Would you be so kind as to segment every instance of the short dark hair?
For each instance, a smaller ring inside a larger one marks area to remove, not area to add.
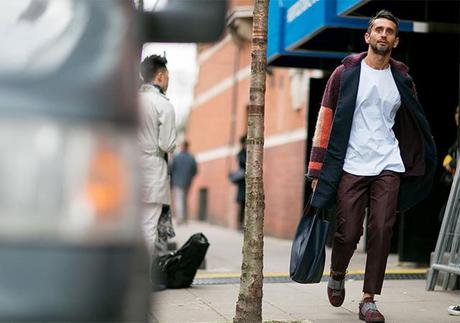
[[[186,150],[188,150],[189,146],[189,142],[186,140],[185,139],[182,143],[182,147]]]
[[[140,72],[142,76],[144,83],[147,83],[151,81],[157,74],[159,72],[163,70],[167,70],[166,63],[167,65],[167,60],[165,56],[153,55],[146,57],[142,62],[140,68]]]
[[[399,19],[389,11],[387,10],[379,10],[381,11],[377,12],[375,16],[371,17],[371,18],[368,23],[368,25],[367,32],[370,33],[373,25],[376,19],[378,19],[382,18],[387,19],[395,23],[396,27],[396,34],[398,33]]]

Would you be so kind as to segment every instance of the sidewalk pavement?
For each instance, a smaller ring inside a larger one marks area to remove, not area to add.
[[[206,269],[199,270],[192,288],[161,291],[153,294],[153,303],[151,317],[151,322],[167,323],[206,322],[232,322],[239,291],[239,283],[238,279],[241,265],[243,236],[241,232],[201,222],[192,222],[185,225],[176,227],[176,240],[178,247],[194,233],[201,232],[206,235],[210,243],[206,259]],[[347,297],[341,308],[335,308],[329,305],[326,293],[326,282],[306,285],[290,282],[288,276],[291,241],[265,237],[264,254],[264,277],[277,277],[279,280],[267,279],[263,287],[263,320],[269,322],[311,322],[315,323],[358,322],[358,306],[362,293],[362,279],[351,279],[346,282]],[[390,255],[387,267],[387,274],[392,273],[402,274],[403,280],[385,280],[381,296],[376,297],[378,307],[385,316],[388,323],[429,323],[460,322],[460,316],[448,316],[447,306],[460,303],[460,291],[444,291],[438,287],[432,292],[425,291],[425,280],[419,277],[426,272],[426,268],[410,269],[399,266],[397,255]],[[349,267],[349,273],[358,275],[364,272],[366,253],[356,252]],[[327,259],[325,273],[329,267],[330,250],[327,250]]]

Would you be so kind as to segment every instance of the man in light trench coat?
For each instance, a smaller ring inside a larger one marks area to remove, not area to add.
[[[169,81],[169,73],[166,66],[167,62],[166,58],[158,55],[153,55],[145,58],[141,65],[141,72],[144,82],[140,89],[140,123],[138,136],[141,152],[141,164],[143,172],[143,229],[144,235],[150,255],[154,254],[156,241],[158,236],[157,228],[163,206],[171,204],[170,180],[168,172],[167,154],[174,150],[176,143],[175,114],[173,106],[165,95]]]

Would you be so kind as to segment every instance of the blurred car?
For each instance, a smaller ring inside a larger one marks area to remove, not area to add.
[[[148,41],[212,41],[221,34],[224,26],[225,1],[201,0],[171,1],[161,12],[137,13],[129,0],[17,0],[0,2],[0,32],[2,36],[0,58],[0,322],[147,322],[151,291],[147,256],[140,225],[140,178],[136,143],[138,68],[142,43]],[[184,31],[184,23],[195,28]]]

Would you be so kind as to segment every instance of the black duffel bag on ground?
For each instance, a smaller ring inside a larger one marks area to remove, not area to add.
[[[185,288],[191,286],[197,271],[204,259],[209,245],[208,239],[201,233],[195,233],[184,244],[184,245],[177,250],[157,258],[157,274],[160,275],[162,283],[168,288]]]

